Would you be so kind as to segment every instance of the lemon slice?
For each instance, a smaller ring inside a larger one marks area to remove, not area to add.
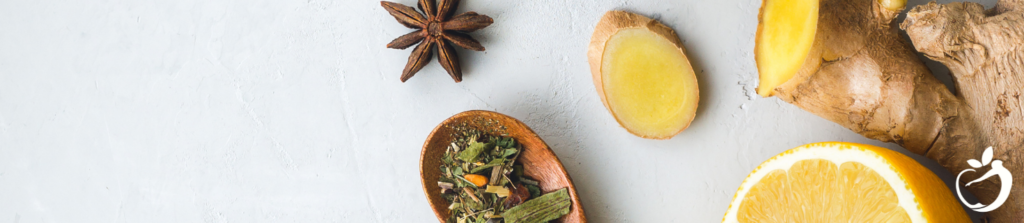
[[[969,218],[946,186],[935,174],[909,157],[887,149],[863,144],[830,142],[805,145],[782,153],[761,164],[746,178],[735,195],[722,222],[970,222]]]

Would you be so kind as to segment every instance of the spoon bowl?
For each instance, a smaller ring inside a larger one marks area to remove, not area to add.
[[[524,175],[538,181],[542,193],[549,193],[563,188],[567,188],[572,202],[569,213],[553,222],[587,222],[576,189],[561,163],[553,152],[542,139],[525,124],[514,118],[496,112],[473,110],[457,114],[445,120],[434,129],[427,138],[422,150],[420,160],[420,170],[423,189],[434,212],[440,222],[445,222],[449,217],[448,202],[441,195],[437,183],[442,173],[440,169],[442,156],[447,148],[455,138],[455,127],[463,124],[487,134],[509,136],[522,145],[523,150],[516,161],[524,166]]]

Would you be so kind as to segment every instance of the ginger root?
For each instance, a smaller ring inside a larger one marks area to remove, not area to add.
[[[610,11],[604,15],[596,27],[588,51],[588,59],[596,89],[603,103],[621,126],[631,133],[644,138],[659,139],[669,139],[687,128],[694,119],[699,99],[699,91],[696,77],[681,41],[672,29],[654,20],[637,14],[621,11]]]
[[[931,59],[946,65],[952,73],[961,106],[950,116],[944,117],[944,125],[932,146],[923,153],[955,173],[972,167],[968,165],[967,159],[982,157],[983,150],[989,146],[994,147],[994,159],[1003,161],[1006,168],[1010,170],[1015,181],[1020,182],[1024,176],[1024,152],[1024,111],[1022,93],[1024,89],[1024,0],[1000,0],[994,8],[987,10],[978,3],[951,3],[943,6],[933,3],[916,7],[909,12],[906,20],[901,26],[907,33],[917,49]],[[1024,220],[1024,183],[1013,184],[1007,202],[986,215],[988,222],[1007,222]],[[1000,192],[1000,183],[995,177],[967,188],[984,204],[991,204]],[[987,168],[972,177],[978,178]]]
[[[866,137],[887,142],[894,142],[915,153],[925,155],[955,173],[971,168],[966,160],[981,158],[983,150],[989,146],[995,147],[995,160],[1002,160],[1017,182],[1024,182],[1024,155],[1020,150],[1024,143],[1024,100],[1020,97],[1024,88],[1024,0],[1001,0],[995,8],[987,10],[975,3],[927,4],[911,10],[902,26],[916,46],[917,50],[949,67],[953,74],[958,94],[954,95],[924,66],[909,43],[903,40],[894,18],[905,8],[906,0],[820,0],[814,40],[804,60],[795,73],[780,73],[761,69],[768,66],[785,67],[793,64],[762,64],[762,48],[797,46],[800,38],[792,38],[788,41],[762,39],[762,31],[771,29],[772,25],[786,25],[795,23],[775,23],[764,16],[776,13],[806,13],[795,9],[791,12],[772,12],[772,4],[801,4],[801,1],[764,0],[761,10],[756,51],[761,79],[781,79],[785,81],[775,86],[762,84],[757,91],[763,96],[773,95],[787,102],[846,127]],[[990,222],[1009,222],[1024,219],[1024,184],[1016,184],[1006,203],[985,215]],[[990,204],[1000,192],[1000,182],[993,178],[967,188],[984,204]],[[965,174],[965,180],[980,177],[989,167],[983,167],[976,172]]]

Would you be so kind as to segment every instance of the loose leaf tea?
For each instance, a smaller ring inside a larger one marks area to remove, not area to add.
[[[456,128],[456,138],[446,150],[440,168],[442,174],[438,182],[439,191],[449,203],[450,216],[446,221],[452,223],[477,223],[524,222],[545,222],[556,219],[568,213],[571,204],[566,188],[542,196],[538,182],[523,175],[523,166],[515,162],[523,148],[513,138],[485,134],[477,130],[463,126]]]

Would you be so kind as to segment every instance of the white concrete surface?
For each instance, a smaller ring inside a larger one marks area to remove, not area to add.
[[[560,157],[578,187],[589,219],[594,222],[719,222],[741,180],[760,162],[789,148],[818,141],[847,141],[876,144],[907,153],[893,144],[874,142],[774,98],[759,98],[752,93],[757,82],[752,50],[759,0],[708,1],[684,0],[464,0],[460,11],[472,10],[495,18],[494,25],[472,34],[486,46],[487,52],[459,51],[466,75],[463,83],[455,84],[435,61],[405,84],[397,80],[411,50],[385,49],[385,43],[411,30],[400,25],[373,0],[104,1],[0,0],[0,222],[434,222],[418,178],[418,156],[425,137],[441,120],[464,110],[480,109],[498,111],[523,120],[541,135]],[[641,139],[625,132],[602,106],[594,89],[585,55],[593,27],[605,10],[624,9],[655,17],[679,32],[699,73],[702,104],[690,128],[667,142]],[[914,156],[951,182],[949,173],[919,156]],[[411,6],[415,0],[397,0]]]

